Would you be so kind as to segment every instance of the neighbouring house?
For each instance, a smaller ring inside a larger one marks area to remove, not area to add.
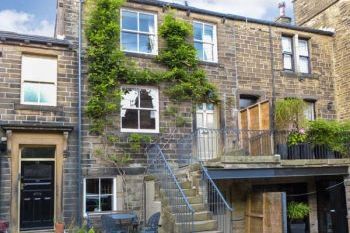
[[[37,36],[32,36],[0,31],[0,55],[1,123],[0,189],[0,220],[9,222],[9,232],[16,232],[30,230],[53,229],[54,221],[63,218],[63,213],[70,219],[75,216],[77,197],[77,176],[78,172],[77,161],[77,116],[78,90],[76,62],[76,53],[69,41]]]
[[[122,94],[120,110],[109,119],[108,137],[91,132],[92,121],[86,114],[87,104],[91,96],[88,79],[87,41],[83,34],[80,52],[79,17],[84,31],[87,10],[82,3],[71,0],[58,0],[56,28],[56,39],[21,35],[10,33],[0,33],[0,74],[2,103],[1,112],[1,126],[3,130],[0,178],[0,219],[9,222],[11,232],[28,231],[40,229],[53,230],[55,221],[62,217],[67,225],[78,223],[85,218],[97,228],[101,227],[101,216],[118,211],[134,211],[142,225],[154,212],[161,212],[161,231],[167,232],[291,232],[292,228],[301,227],[300,232],[349,232],[347,212],[349,205],[349,159],[325,147],[307,144],[288,146],[288,132],[277,132],[274,111],[277,99],[301,98],[306,104],[304,115],[308,119],[347,120],[350,111],[346,104],[348,91],[346,78],[350,66],[347,59],[348,21],[342,12],[348,12],[350,7],[346,0],[321,2],[298,0],[294,1],[297,26],[292,24],[281,8],[281,16],[274,22],[254,19],[155,0],[128,0],[120,9],[120,48],[130,60],[134,60],[138,67],[159,71],[167,70],[155,58],[166,45],[158,32],[171,6],[175,18],[183,19],[193,27],[193,41],[200,67],[206,72],[209,82],[216,86],[219,99],[217,103],[193,103],[189,101],[174,103],[166,93],[167,83],[155,84],[121,85]],[[310,212],[296,223],[291,222],[287,215],[288,204],[294,202],[306,203]],[[39,194],[29,189],[36,186],[50,189]],[[39,208],[47,203],[53,208],[43,210]],[[106,151],[113,155],[114,160],[103,155]],[[82,65],[78,64],[80,53]],[[25,211],[30,210],[36,214],[30,214]]]

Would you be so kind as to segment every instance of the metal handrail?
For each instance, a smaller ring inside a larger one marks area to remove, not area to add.
[[[219,196],[221,200],[229,211],[232,212],[233,210],[233,208],[227,203],[226,199],[225,199],[215,183],[212,179],[207,170],[208,169],[203,166],[203,162],[200,162],[201,168],[206,177],[214,188],[216,192]]]
[[[186,205],[193,214],[194,212],[194,210],[190,204],[187,197],[184,192],[176,178],[176,177],[173,172],[163,153],[158,144],[153,145],[158,149],[162,159],[166,166],[166,167],[171,175],[176,186],[179,190],[186,204]]]

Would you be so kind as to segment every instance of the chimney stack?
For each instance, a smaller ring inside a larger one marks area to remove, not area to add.
[[[287,24],[291,24],[291,18],[286,16],[286,3],[284,2],[280,2],[278,5],[280,15],[279,16],[275,21],[275,22]]]

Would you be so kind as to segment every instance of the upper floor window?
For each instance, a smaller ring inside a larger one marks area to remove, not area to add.
[[[157,17],[155,14],[121,9],[121,47],[123,51],[129,52],[133,52],[147,54],[157,54],[157,40],[156,36],[157,28]]]
[[[282,36],[282,43],[283,61],[283,66],[284,70],[288,70],[292,71],[294,70],[293,45],[293,38],[291,37]]]
[[[310,73],[310,60],[309,53],[308,40],[303,39],[299,39],[298,42],[298,53],[299,57],[298,62],[299,68],[299,72],[304,73]]]
[[[215,25],[199,22],[194,22],[194,45],[197,51],[197,58],[200,60],[208,62],[217,62],[218,58],[217,51],[217,38],[216,27]]]
[[[128,86],[122,88],[123,94],[121,102],[121,132],[139,132],[154,133],[158,133],[159,129],[159,104],[158,89],[152,87]]]
[[[116,202],[116,178],[96,178],[90,179],[84,179],[84,207],[85,213],[97,212],[110,211],[115,211],[117,207]]]
[[[23,55],[22,58],[21,88],[21,103],[24,104],[37,105],[41,105],[56,106],[57,92],[57,58],[51,57],[40,56],[32,55]]]
[[[310,57],[308,41],[307,39],[302,39],[297,36],[291,37],[293,36],[282,36],[282,43],[283,65],[283,69],[285,70],[292,71],[296,71],[305,74],[311,73]],[[296,45],[295,48],[297,49],[294,49],[294,45]]]

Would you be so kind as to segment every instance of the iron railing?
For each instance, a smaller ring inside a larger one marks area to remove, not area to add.
[[[214,219],[218,222],[218,231],[228,233],[232,232],[232,224],[231,217],[233,209],[227,202],[219,189],[208,173],[207,168],[201,163],[202,176],[201,185],[200,185],[204,203],[209,209],[213,214]]]
[[[343,147],[346,150],[341,153],[335,151],[326,145],[316,145],[312,143],[299,143],[291,145],[287,140],[291,132],[287,131],[255,130],[243,130],[224,128],[226,129],[214,129],[200,128],[191,134],[185,136],[177,141],[176,152],[176,158],[178,163],[184,165],[193,163],[193,161],[206,161],[219,159],[222,155],[235,156],[269,156],[279,154],[281,158],[286,160],[305,159],[335,159],[350,156],[350,144]]]
[[[148,165],[148,172],[156,176],[160,183],[160,186],[166,198],[171,212],[175,218],[175,225],[177,229],[177,232],[189,233],[194,231],[194,210],[190,204],[186,195],[184,191],[181,187],[173,170],[158,144],[153,144],[148,147],[146,151],[147,155]]]

